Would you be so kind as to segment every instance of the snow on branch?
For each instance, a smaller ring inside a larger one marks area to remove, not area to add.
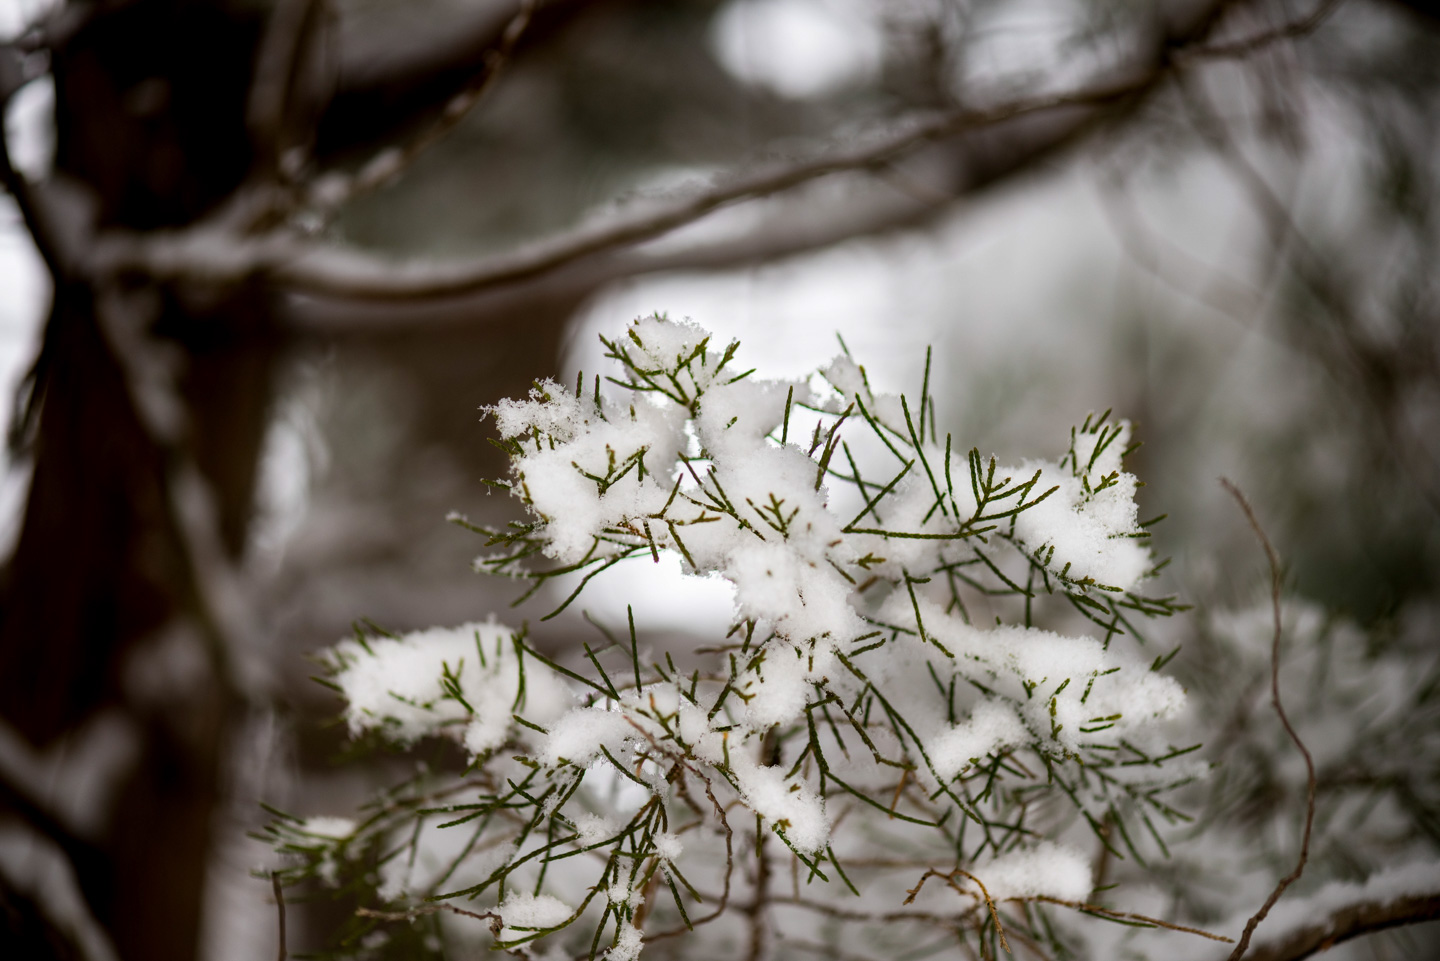
[[[1210,36],[1226,3],[1177,4],[1163,20],[1166,30],[1131,44],[1128,54],[1075,89],[1035,93],[986,107],[966,106],[929,115],[912,117],[800,158],[790,158],[722,177],[709,185],[680,194],[634,202],[570,229],[502,254],[447,264],[425,263],[403,264],[355,252],[326,247],[282,229],[248,237],[232,222],[248,204],[237,203],[217,220],[182,231],[137,236],[112,232],[97,239],[88,267],[96,275],[141,273],[158,280],[183,279],[216,283],[233,282],[260,274],[295,293],[352,299],[399,301],[461,295],[534,278],[599,254],[611,253],[665,234],[730,204],[780,194],[835,173],[881,169],[929,145],[978,131],[1045,118],[1070,118],[1062,127],[1072,133],[1092,125],[1101,109],[1136,105],[1156,88],[1182,60],[1176,54]],[[1013,161],[1017,170],[1033,157],[1022,148]],[[269,196],[252,198],[250,206],[278,201]]]
[[[1074,91],[1011,102],[989,109],[964,108],[924,118],[911,118],[845,146],[833,147],[808,158],[774,163],[749,172],[733,174],[705,187],[682,194],[634,201],[566,231],[501,254],[464,262],[399,264],[387,259],[323,246],[281,231],[250,238],[237,236],[226,224],[207,224],[180,232],[154,232],[143,237],[114,233],[100,238],[90,268],[97,273],[139,272],[160,280],[183,278],[224,284],[262,273],[293,292],[373,300],[399,300],[457,295],[528,279],[593,255],[650,240],[733,203],[778,194],[832,174],[869,169],[896,161],[922,146],[980,128],[1048,112],[1072,110],[1109,103],[1138,93],[1155,83],[1158,71],[1151,69]]]
[[[567,581],[549,618],[566,609],[601,570],[673,552],[689,575],[726,581],[736,598],[731,629],[709,649],[650,652],[636,631],[567,653],[546,652],[496,621],[389,637],[359,632],[327,654],[328,684],[344,697],[351,732],[411,746],[427,738],[455,741],[471,758],[463,780],[422,778],[339,831],[313,819],[282,816],[269,829],[276,847],[293,859],[284,880],[362,883],[387,910],[365,909],[374,924],[428,898],[493,904],[495,946],[521,954],[536,940],[633,960],[647,941],[721,919],[747,919],[753,944],[764,940],[773,860],[787,852],[804,905],[830,911],[861,890],[919,903],[914,919],[949,916],[982,939],[987,925],[1021,939],[1039,937],[1045,904],[1086,907],[1094,875],[1076,840],[1135,847],[1182,817],[1165,792],[1206,772],[1168,727],[1185,702],[1180,686],[1118,641],[1138,617],[1171,614],[1174,599],[1139,593],[1154,564],[1134,508],[1135,479],[1123,469],[1130,425],[1094,414],[1073,431],[1061,458],[1006,466],[940,433],[927,372],[918,394],[885,394],[847,353],[799,381],[766,380],[744,366],[739,343],[721,344],[699,326],[652,315],[605,342],[613,373],[567,387],[548,380],[490,410],[512,465],[505,486],[524,504],[529,518],[498,528],[471,527],[487,539],[476,569],[528,581],[526,596]],[[1042,608],[1062,612],[1101,636],[1069,636],[1035,626]],[[905,879],[873,866],[900,851]],[[748,908],[731,898],[732,889],[748,889]]]
[[[1440,861],[1425,861],[1383,870],[1358,883],[1332,882],[1307,897],[1280,902],[1254,938],[1252,950],[1245,956],[1251,961],[1300,961],[1345,940],[1394,927],[1440,919]]]

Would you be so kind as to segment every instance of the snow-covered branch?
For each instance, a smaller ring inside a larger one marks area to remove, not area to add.
[[[160,280],[181,279],[224,284],[260,274],[292,292],[350,299],[402,301],[456,296],[543,276],[590,257],[617,252],[696,221],[727,205],[778,195],[833,174],[881,169],[931,145],[986,130],[1038,121],[1053,131],[1023,150],[999,151],[999,160],[979,149],[957,187],[987,183],[1079,135],[1115,110],[1131,109],[1156,90],[1180,61],[1176,53],[1208,37],[1226,3],[1175,4],[1157,37],[1131,41],[1129,54],[1074,89],[1028,95],[986,107],[969,105],[908,119],[802,156],[723,176],[708,186],[628,203],[569,230],[501,254],[461,262],[399,264],[384,258],[323,246],[284,230],[244,237],[222,218],[182,231],[137,236],[114,233],[100,238],[90,262],[93,271],[102,274],[134,272]],[[823,230],[815,237],[790,241],[798,249],[902,223],[916,215],[910,212],[869,222],[863,217],[838,235]],[[707,253],[696,251],[693,257],[703,264]],[[736,238],[741,246],[760,238]]]
[[[1280,902],[1257,934],[1251,950],[1244,956],[1250,961],[1299,961],[1349,939],[1391,928],[1440,919],[1440,862],[1422,862],[1382,871],[1361,883],[1331,883],[1309,897]]]
[[[1071,92],[1037,97],[979,110],[966,108],[899,123],[894,128],[798,161],[780,162],[675,196],[633,201],[618,212],[604,214],[571,230],[492,257],[447,264],[426,262],[400,266],[387,259],[326,247],[281,231],[250,238],[236,237],[227,224],[209,223],[189,230],[140,236],[112,234],[100,238],[91,268],[98,273],[141,273],[159,280],[181,279],[226,284],[259,274],[294,292],[371,300],[400,300],[458,295],[528,279],[588,257],[652,239],[733,203],[778,194],[833,174],[870,169],[892,163],[924,145],[982,128],[1039,114],[1093,108],[1135,95],[1154,85],[1160,71],[1152,69]]]
[[[1174,599],[1141,593],[1155,566],[1122,460],[1131,449],[1129,424],[1093,414],[1072,431],[1063,456],[1006,466],[940,438],[928,372],[916,395],[877,392],[862,367],[843,352],[810,379],[772,382],[741,368],[738,343],[720,346],[699,326],[650,316],[605,343],[615,374],[570,388],[548,381],[491,409],[513,469],[503,483],[528,508],[527,522],[476,530],[487,539],[476,569],[531,582],[529,594],[570,578],[550,618],[564,611],[594,577],[620,563],[675,555],[687,574],[728,582],[736,600],[731,630],[709,650],[644,650],[636,630],[579,656],[543,653],[520,631],[492,621],[391,636],[358,635],[330,649],[326,682],[343,696],[350,732],[410,746],[430,737],[454,741],[470,756],[474,780],[429,789],[473,798],[437,807],[435,793],[376,809],[365,821],[283,817],[270,827],[275,847],[293,858],[284,878],[337,884],[373,855],[381,859],[373,897],[388,904],[426,898],[494,899],[497,947],[518,950],[541,938],[606,940],[612,961],[635,958],[649,938],[694,925],[687,902],[704,906],[704,921],[743,916],[757,957],[768,938],[772,875],[785,850],[823,907],[867,886],[921,903],[914,919],[948,911],[959,926],[1039,938],[1041,901],[1085,910],[1095,879],[1078,841],[1108,842],[1109,823],[1126,837],[1182,818],[1165,793],[1205,772],[1170,726],[1185,697],[1158,660],[1139,660],[1120,639],[1140,617],[1171,614]],[[1034,626],[1038,610],[1070,610],[1099,636],[1063,634]],[[897,848],[917,852],[906,883],[870,863]],[[446,825],[477,824],[459,834],[426,828],[421,812],[443,813]],[[736,854],[730,821],[755,828]],[[748,901],[730,901],[731,883],[748,888]],[[1089,912],[1129,920],[1130,913],[1100,906]],[[690,792],[703,783],[709,810]]]

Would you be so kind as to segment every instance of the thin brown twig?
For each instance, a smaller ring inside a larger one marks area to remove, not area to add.
[[[1215,941],[1234,944],[1234,939],[1197,928],[1177,924],[1141,914],[1116,910],[1083,902],[1065,900],[1046,896],[1033,896],[1033,897],[1011,900],[1048,903],[1071,908],[1077,910],[1122,920],[1134,921],[1180,932],[1194,934]]]
[[[361,907],[356,909],[355,915],[385,921],[407,921],[441,912],[447,912],[474,919],[491,921],[493,927],[494,923],[502,920],[500,915],[494,912],[472,912],[444,902],[418,906],[404,911],[390,912]]]
[[[955,875],[962,875],[974,882],[979,888],[989,912],[990,917],[996,928],[1002,948],[1009,954],[1013,953],[1009,947],[995,904],[986,887],[977,877],[965,870],[958,867],[947,873],[936,869],[929,869],[920,879],[914,888],[907,891],[907,897],[903,903],[907,905],[913,903],[929,877],[938,877],[946,881],[948,885],[959,893],[974,897],[973,893],[966,891],[955,882]]]
[[[278,961],[288,961],[287,942],[286,907],[279,871],[271,871],[272,889],[277,907],[278,921]]]
[[[871,961],[863,956],[848,954],[831,945],[799,939],[786,938],[783,943],[788,947],[818,954],[833,961]]]
[[[955,922],[956,916],[917,911],[907,912],[875,912],[857,911],[838,907],[822,902],[786,896],[777,896],[771,899],[774,904],[790,906],[820,913],[837,920],[861,923],[888,923],[910,921],[947,927]]]
[[[41,202],[37,192],[20,171],[14,167],[7,140],[0,135],[0,186],[14,198],[28,232],[57,287],[67,279],[73,270],[73,252],[66,250],[61,241],[63,232],[55,220],[54,212]],[[0,45],[0,114],[7,109],[11,99],[26,81],[15,50],[7,45]]]
[[[1204,262],[1149,226],[1136,208],[1135,201],[1127,189],[1117,162],[1116,168],[1098,179],[1097,190],[1101,209],[1123,251],[1141,269],[1174,291],[1238,323],[1247,330],[1259,329],[1252,321],[1260,313],[1268,294],[1232,276],[1221,265]],[[1181,262],[1182,269],[1173,269],[1170,264],[1171,258]]]
[[[769,940],[769,909],[771,872],[769,855],[766,849],[769,834],[762,827],[760,816],[757,812],[755,820],[756,837],[755,850],[756,873],[751,902],[744,909],[749,921],[749,943],[746,961],[760,961]],[[766,746],[762,740],[762,753]]]
[[[1068,93],[1017,100],[990,110],[946,112],[913,121],[896,132],[849,149],[834,149],[809,160],[782,164],[748,175],[733,177],[684,199],[656,198],[642,210],[610,214],[500,256],[449,264],[396,264],[358,253],[330,250],[282,230],[244,239],[214,222],[169,234],[116,234],[100,239],[88,266],[94,272],[142,272],[161,279],[180,277],[226,283],[258,274],[297,292],[344,299],[361,298],[384,301],[425,300],[475,293],[551,274],[572,264],[665,234],[727,204],[776,194],[831,173],[880,169],[921,146],[1008,121],[1035,116],[1059,116],[1111,104],[1131,103],[1154,89],[1177,65],[1174,55],[1203,40],[1230,4],[1217,2],[1197,10],[1187,10],[1161,44],[1161,56],[1141,56],[1093,86]],[[836,237],[790,237],[789,247],[806,250],[860,233],[914,225],[924,219],[907,213],[853,226]],[[1083,111],[1070,127],[1077,133],[1096,119]],[[643,258],[630,272],[661,266]],[[714,255],[734,259],[723,244]],[[754,238],[744,238],[744,250],[750,251]]]
[[[149,443],[153,444],[162,468],[159,477],[167,527],[184,576],[178,613],[191,615],[203,641],[222,696],[232,703],[242,703],[249,697],[234,671],[236,652],[252,649],[257,633],[239,575],[224,550],[211,486],[194,461],[187,412],[171,372],[154,360],[156,346],[149,331],[157,303],[144,295],[110,288],[96,298],[96,317],[107,348],[122,375],[126,398]]]
[[[1428,445],[1428,436],[1406,438],[1403,423],[1398,424],[1370,381],[1373,351],[1359,333],[1365,322],[1336,278],[1333,266],[1305,235],[1286,202],[1235,141],[1197,84],[1185,83],[1185,74],[1178,74],[1183,101],[1195,116],[1197,130],[1210,142],[1263,212],[1263,225],[1270,236],[1276,265],[1287,254],[1292,258],[1294,274],[1324,308],[1322,314],[1328,317],[1339,360],[1348,366],[1350,375],[1356,378],[1373,416],[1389,441],[1388,450],[1402,472],[1406,473],[1431,511],[1440,515],[1440,495],[1431,479],[1440,469]],[[1320,359],[1332,367],[1337,359],[1316,351]]]
[[[957,868],[954,873],[961,874],[973,881],[979,888],[987,906],[991,919],[995,926],[1001,946],[1008,955],[1013,953],[1010,948],[994,902],[985,886],[979,878],[968,872]],[[948,880],[952,887],[957,887],[954,883],[953,874]]]
[[[1250,504],[1238,487],[1223,477],[1221,483],[1237,502],[1262,545],[1270,568],[1273,633],[1271,657],[1271,682],[1272,704],[1286,732],[1303,756],[1307,771],[1307,801],[1300,852],[1294,870],[1281,880],[1262,906],[1247,922],[1239,942],[1229,957],[1229,961],[1239,961],[1245,954],[1255,929],[1289,886],[1301,876],[1307,861],[1315,810],[1317,779],[1312,756],[1288,719],[1281,700],[1279,686],[1280,647],[1283,632],[1281,611],[1282,571],[1279,556],[1259,522]]]

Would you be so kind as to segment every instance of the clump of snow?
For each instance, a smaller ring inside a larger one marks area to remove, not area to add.
[[[396,638],[342,641],[327,653],[336,670],[333,679],[347,701],[345,714],[352,736],[377,729],[399,743],[410,744],[422,737],[447,734],[458,737],[472,755],[479,756],[500,747],[513,732],[528,738],[529,730],[514,724],[512,715],[517,712],[541,727],[560,716],[574,700],[565,682],[541,662],[532,658],[525,666],[525,692],[520,697],[520,675],[513,630],[494,622],[422,630]],[[444,685],[447,670],[458,688],[458,695]]]
[[[1011,472],[1019,477],[1040,473],[1033,490],[1036,497],[1054,488],[1052,494],[1015,516],[1015,538],[1030,554],[1042,558],[1047,568],[1067,583],[1094,584],[1104,589],[1129,590],[1145,576],[1152,564],[1149,550],[1139,538],[1138,509],[1134,499],[1138,480],[1122,470],[1121,457],[1129,443],[1130,424],[1124,420],[1114,425],[1104,421],[1076,434],[1070,451],[1059,465],[1029,460]]]
[[[625,741],[639,736],[637,730],[627,721],[624,713],[597,707],[573,709],[553,725],[540,750],[539,757],[545,764],[553,766],[566,762],[582,767],[601,755],[604,749],[610,749],[613,754],[622,749]]]
[[[615,944],[610,950],[606,957],[611,961],[636,961],[640,954],[643,946],[643,936],[641,930],[631,925],[622,925]]]
[[[505,929],[502,933],[502,940],[513,938],[518,933],[554,928],[566,922],[574,913],[574,909],[554,896],[543,894],[537,895],[515,891],[510,893],[498,909]]]
[[[331,840],[342,840],[353,835],[357,826],[354,819],[339,817],[320,816],[306,819],[300,826],[299,830],[308,835]]]
[[[826,814],[824,800],[808,784],[797,778],[786,779],[782,770],[757,764],[742,753],[731,751],[731,769],[746,804],[774,828],[782,833],[789,844],[802,854],[812,855],[822,850],[829,841],[830,823]]]
[[[611,903],[621,907],[636,908],[643,900],[643,892],[624,883],[617,882],[609,887],[606,891],[606,897]]]
[[[928,749],[936,774],[941,781],[949,781],[972,763],[990,754],[996,754],[1029,741],[1030,735],[1013,708],[999,700],[991,698],[980,701],[965,721],[951,727],[934,739]]]
[[[1091,867],[1086,857],[1071,848],[1043,840],[1031,848],[1013,851],[977,865],[969,870],[984,884],[985,892],[995,901],[1017,898],[1047,897],[1070,901],[1083,901],[1090,892],[1092,885]],[[960,884],[980,897],[980,889],[974,882],[961,876]]]
[[[655,835],[654,839],[655,851],[664,860],[670,862],[676,861],[683,851],[683,842],[675,835],[669,832],[662,832]]]
[[[546,524],[546,554],[564,563],[578,563],[594,545],[596,536],[608,529],[622,527],[632,519],[659,512],[672,490],[670,473],[679,453],[685,449],[684,408],[641,402],[623,406],[602,398],[598,402],[573,396],[561,385],[545,380],[523,401],[506,400],[492,408],[501,437],[518,442],[526,453],[512,460],[517,485]],[[653,473],[659,464],[664,466],[661,474]]]
[[[577,833],[577,840],[581,846],[587,847],[601,843],[614,835],[617,827],[609,818],[589,812],[584,812],[573,818]]]
[[[936,672],[981,684],[1009,703],[982,700],[969,720],[933,734],[931,742],[938,754],[931,756],[935,776],[943,781],[961,771],[974,754],[964,753],[993,743],[985,753],[994,753],[1023,743],[1040,745],[1059,755],[1073,754],[1086,744],[1119,744],[1122,738],[1143,742],[1158,722],[1176,716],[1184,704],[1184,690],[1172,678],[1156,673],[1114,645],[1108,650],[1100,641],[1087,637],[1066,637],[1036,628],[1009,626],[980,630],[931,600],[911,599],[898,589],[879,612],[886,621],[919,630],[921,620],[933,645],[921,651]]]

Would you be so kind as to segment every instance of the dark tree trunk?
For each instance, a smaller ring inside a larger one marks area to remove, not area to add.
[[[17,438],[35,470],[16,548],[0,575],[0,716],[36,746],[52,745],[107,711],[121,713],[143,738],[137,760],[122,776],[101,837],[78,839],[16,787],[0,785],[32,827],[62,841],[93,914],[110,935],[122,961],[184,961],[196,955],[225,740],[243,700],[224,673],[225,654],[207,634],[193,552],[178,516],[174,480],[177,459],[194,468],[208,486],[222,551],[236,561],[244,551],[277,361],[283,350],[278,297],[261,279],[220,288],[163,285],[144,277],[101,281],[69,274],[65,257],[49,257],[56,290]],[[97,228],[137,232],[186,227],[216,213],[248,185],[276,174],[278,151],[293,143],[317,145],[326,157],[360,152],[437,112],[454,93],[471,83],[517,5],[498,2],[477,12],[429,52],[422,45],[386,65],[341,60],[327,77],[312,71],[285,95],[275,139],[258,147],[252,98],[272,13],[285,7],[246,0],[113,0],[68,8],[50,56],[56,91],[57,173],[91,204]],[[541,318],[508,316],[460,335],[465,351],[441,337],[426,345],[398,343],[389,360],[426,378],[438,362],[448,384],[463,384],[478,352],[495,368],[485,394],[455,408],[466,418],[501,385],[510,392],[553,363],[562,324],[582,293],[576,293]],[[27,899],[0,892],[0,913],[8,934],[59,958],[74,949]],[[181,419],[175,432],[157,431],[153,400],[118,339],[139,338],[149,364],[163,364]],[[190,645],[198,669],[180,679],[166,676],[178,646]],[[548,28],[568,4],[555,2],[537,24]]]
[[[181,363],[176,382],[185,420],[179,443],[209,484],[225,549],[235,558],[244,545],[276,345],[269,298],[255,286],[208,291],[158,289],[98,290],[75,278],[59,277],[32,390],[34,476],[15,553],[4,572],[0,628],[0,701],[6,721],[39,746],[63,737],[105,709],[119,709],[143,734],[138,762],[123,774],[108,826],[96,841],[102,855],[76,871],[95,917],[108,931],[122,960],[179,961],[195,956],[219,769],[232,699],[214,670],[173,691],[135,677],[156,670],[156,640],[195,613],[186,556],[177,533],[167,476],[177,451],[155,436],[137,402],[135,385],[101,316],[105,299],[120,295],[145,308],[140,334],[164,345]],[[217,208],[242,182],[251,166],[245,107],[262,24],[255,4],[141,0],[93,7],[86,21],[52,54],[57,100],[57,174],[73,179],[94,199],[99,226],[135,230],[190,224]]]

